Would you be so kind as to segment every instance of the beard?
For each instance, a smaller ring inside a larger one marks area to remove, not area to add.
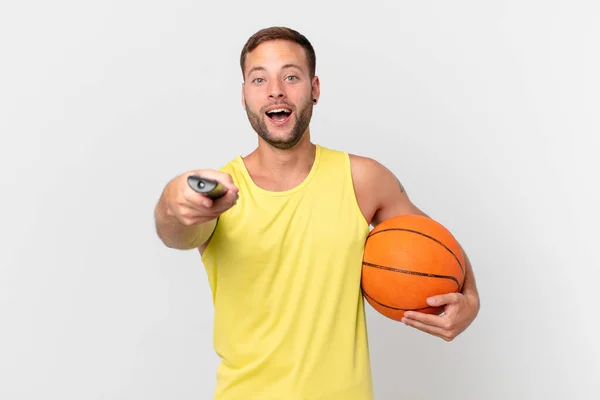
[[[308,102],[303,108],[296,110],[288,104],[282,103],[281,105],[292,109],[294,118],[293,125],[290,131],[282,134],[276,135],[269,131],[266,122],[266,118],[270,118],[265,113],[266,110],[256,113],[247,106],[246,111],[251,126],[260,137],[272,146],[279,149],[289,149],[295,146],[300,140],[307,129],[311,120],[313,107],[312,103]]]

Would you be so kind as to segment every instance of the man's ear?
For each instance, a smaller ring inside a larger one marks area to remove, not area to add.
[[[312,81],[312,96],[313,102],[315,105],[320,96],[320,81],[318,77],[319,76],[315,76]]]

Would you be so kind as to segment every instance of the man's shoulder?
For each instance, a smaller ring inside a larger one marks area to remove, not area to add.
[[[361,155],[352,153],[348,153],[351,162],[361,167],[372,168],[376,167],[379,162],[373,158],[366,156]]]
[[[386,192],[381,189],[388,187],[392,187],[396,188],[399,182],[394,173],[374,158],[350,153],[349,156],[353,181],[358,195],[363,194],[372,197],[378,197]]]
[[[380,162],[375,159],[371,157],[350,153],[348,153],[352,169],[353,175],[357,175],[359,179],[364,177],[368,178],[372,175],[376,176],[387,171],[390,172]]]
[[[320,144],[316,144],[317,147],[319,147],[322,153],[327,153],[341,155],[345,155],[349,158],[351,163],[353,167],[355,166],[361,169],[375,169],[383,166],[376,160],[370,157],[362,155],[352,153],[341,148],[337,148],[326,146]]]
[[[338,156],[342,155],[348,158],[350,163],[352,178],[354,182],[355,189],[361,189],[367,185],[366,189],[370,189],[370,187],[376,180],[375,178],[387,175],[391,173],[387,168],[374,158],[367,156],[353,153],[337,148],[332,148],[317,144],[322,154],[325,153],[334,154]]]

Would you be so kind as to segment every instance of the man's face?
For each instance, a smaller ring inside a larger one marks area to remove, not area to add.
[[[319,93],[319,82],[317,76],[311,80],[305,50],[299,45],[290,41],[277,40],[263,43],[246,55],[243,90],[243,103],[252,126],[259,136],[276,148],[285,149],[293,147],[302,137],[308,128],[312,114],[313,98],[317,98]]]

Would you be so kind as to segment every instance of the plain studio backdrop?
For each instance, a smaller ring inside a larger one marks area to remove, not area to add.
[[[166,249],[154,233],[153,208],[166,182],[187,170],[220,167],[238,154],[247,155],[258,142],[241,105],[240,51],[247,38],[260,28],[281,24],[302,31],[315,46],[322,93],[311,127],[315,143],[377,159],[399,176],[414,203],[454,232],[472,260],[481,296],[481,314],[466,332],[449,343],[383,317],[367,306],[376,399],[597,399],[600,392],[600,345],[598,341],[598,197],[600,8],[596,2],[466,1],[373,2],[353,5],[347,2],[228,2],[119,0],[89,2],[61,0],[2,3],[0,14],[1,243],[0,268],[0,399],[120,400],[211,399],[218,360],[212,348],[212,305],[208,282],[197,252]]]

